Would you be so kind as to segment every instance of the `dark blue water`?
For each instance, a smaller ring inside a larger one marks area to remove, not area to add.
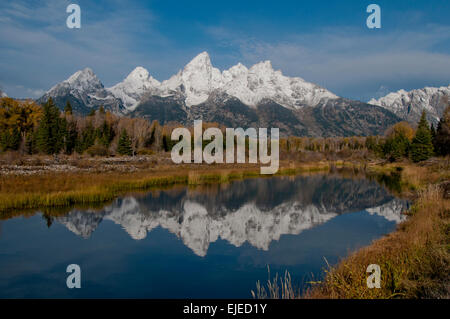
[[[183,187],[120,198],[100,209],[69,209],[65,212],[37,212],[30,217],[17,216],[0,221],[0,298],[118,298],[250,298],[256,282],[267,280],[269,264],[271,274],[289,271],[296,285],[302,287],[311,279],[320,279],[326,258],[331,265],[352,251],[394,230],[396,223],[403,219],[401,213],[407,203],[393,197],[375,182],[327,176],[254,179],[190,189]],[[81,268],[81,289],[69,289],[66,285],[66,266],[77,263]]]

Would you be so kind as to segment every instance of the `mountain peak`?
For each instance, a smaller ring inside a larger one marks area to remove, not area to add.
[[[195,57],[186,65],[185,69],[204,67],[205,68],[211,68],[212,66],[209,54],[205,51],[199,54]]]
[[[98,85],[102,85],[100,81],[95,74],[92,69],[91,69],[87,67],[82,70],[77,71],[73,74],[66,80],[70,85],[80,87],[86,89],[89,85],[93,84]]]
[[[255,71],[259,71],[274,72],[274,70],[272,66],[272,64],[270,60],[266,60],[258,63],[252,66],[250,70]]]
[[[390,93],[385,96],[378,99],[373,98],[367,103],[374,105],[380,106],[392,112],[402,118],[406,120],[412,124],[416,124],[420,118],[422,111],[426,110],[428,119],[432,124],[437,124],[444,111],[446,105],[445,101],[450,98],[450,85],[447,87],[428,87],[407,91],[403,89]]]
[[[150,75],[147,69],[143,68],[145,67],[138,66],[128,75],[126,79],[133,78],[149,79]]]
[[[115,97],[121,100],[123,104],[127,111],[131,111],[135,109],[144,93],[150,90],[154,90],[160,86],[160,82],[153,78],[145,68],[138,66],[126,77],[124,81],[117,84],[112,87],[107,89]]]

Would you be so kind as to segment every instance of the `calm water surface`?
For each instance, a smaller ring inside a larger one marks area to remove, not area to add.
[[[223,185],[210,185],[197,188],[177,187],[169,190],[153,191],[147,194],[119,198],[99,209],[68,209],[64,212],[42,211],[24,215],[18,213],[13,217],[0,220],[0,298],[110,298],[249,298],[257,280],[266,281],[268,264],[272,274],[290,271],[295,284],[302,287],[313,277],[319,279],[326,264],[324,258],[333,263],[350,252],[394,230],[396,224],[404,218],[401,212],[406,209],[407,203],[390,195],[388,191],[373,181],[317,175],[316,176],[280,177],[242,180]],[[66,285],[66,266],[77,263],[81,268],[81,289],[68,289]]]

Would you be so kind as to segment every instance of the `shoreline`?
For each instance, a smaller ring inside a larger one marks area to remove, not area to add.
[[[115,169],[91,166],[83,167],[79,169],[60,170],[68,164],[55,164],[49,167],[43,166],[43,169],[30,172],[29,166],[23,165],[13,166],[18,173],[0,174],[3,178],[0,183],[0,214],[13,210],[40,208],[63,207],[77,205],[96,204],[112,200],[118,196],[135,191],[144,191],[174,185],[198,185],[210,183],[220,183],[247,178],[269,178],[273,176],[293,175],[303,173],[329,171],[331,166],[342,167],[346,166],[346,162],[326,162],[280,165],[279,171],[274,175],[261,175],[258,165],[251,164],[239,165],[188,165],[163,165],[159,167],[146,167],[146,162],[138,159],[144,167],[138,167],[128,164],[115,166]],[[5,166],[0,166],[0,172],[4,171]]]
[[[328,265],[328,269],[324,269],[324,276],[322,280],[308,282],[311,286],[303,291],[296,289],[289,273],[269,279],[265,284],[257,283],[256,292],[251,291],[255,298],[308,299],[390,299],[395,298],[418,299],[425,298],[450,299],[450,180],[448,159],[429,165],[420,166],[416,164],[389,164],[383,167],[377,166],[372,167],[373,171],[401,173],[401,194],[413,199],[413,204],[406,214],[410,217],[405,221],[400,223],[394,231],[364,247],[352,252],[332,266]],[[372,264],[380,265],[381,272],[381,288],[368,289],[367,284],[367,267]]]

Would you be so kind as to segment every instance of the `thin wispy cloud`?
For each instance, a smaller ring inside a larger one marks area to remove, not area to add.
[[[106,84],[110,85],[120,80],[136,66],[143,65],[151,69],[152,63],[157,68],[157,50],[148,54],[139,49],[140,46],[148,46],[160,49],[169,46],[170,41],[152,28],[155,18],[147,9],[112,1],[107,3],[110,7],[117,6],[111,11],[105,10],[92,4],[82,5],[82,29],[67,29],[65,22],[68,15],[65,10],[69,1],[47,1],[40,7],[30,7],[28,1],[4,3],[0,9],[0,70],[0,83],[10,95],[22,97],[27,94],[33,98],[56,83],[66,78],[76,71],[88,66],[92,68]]]

